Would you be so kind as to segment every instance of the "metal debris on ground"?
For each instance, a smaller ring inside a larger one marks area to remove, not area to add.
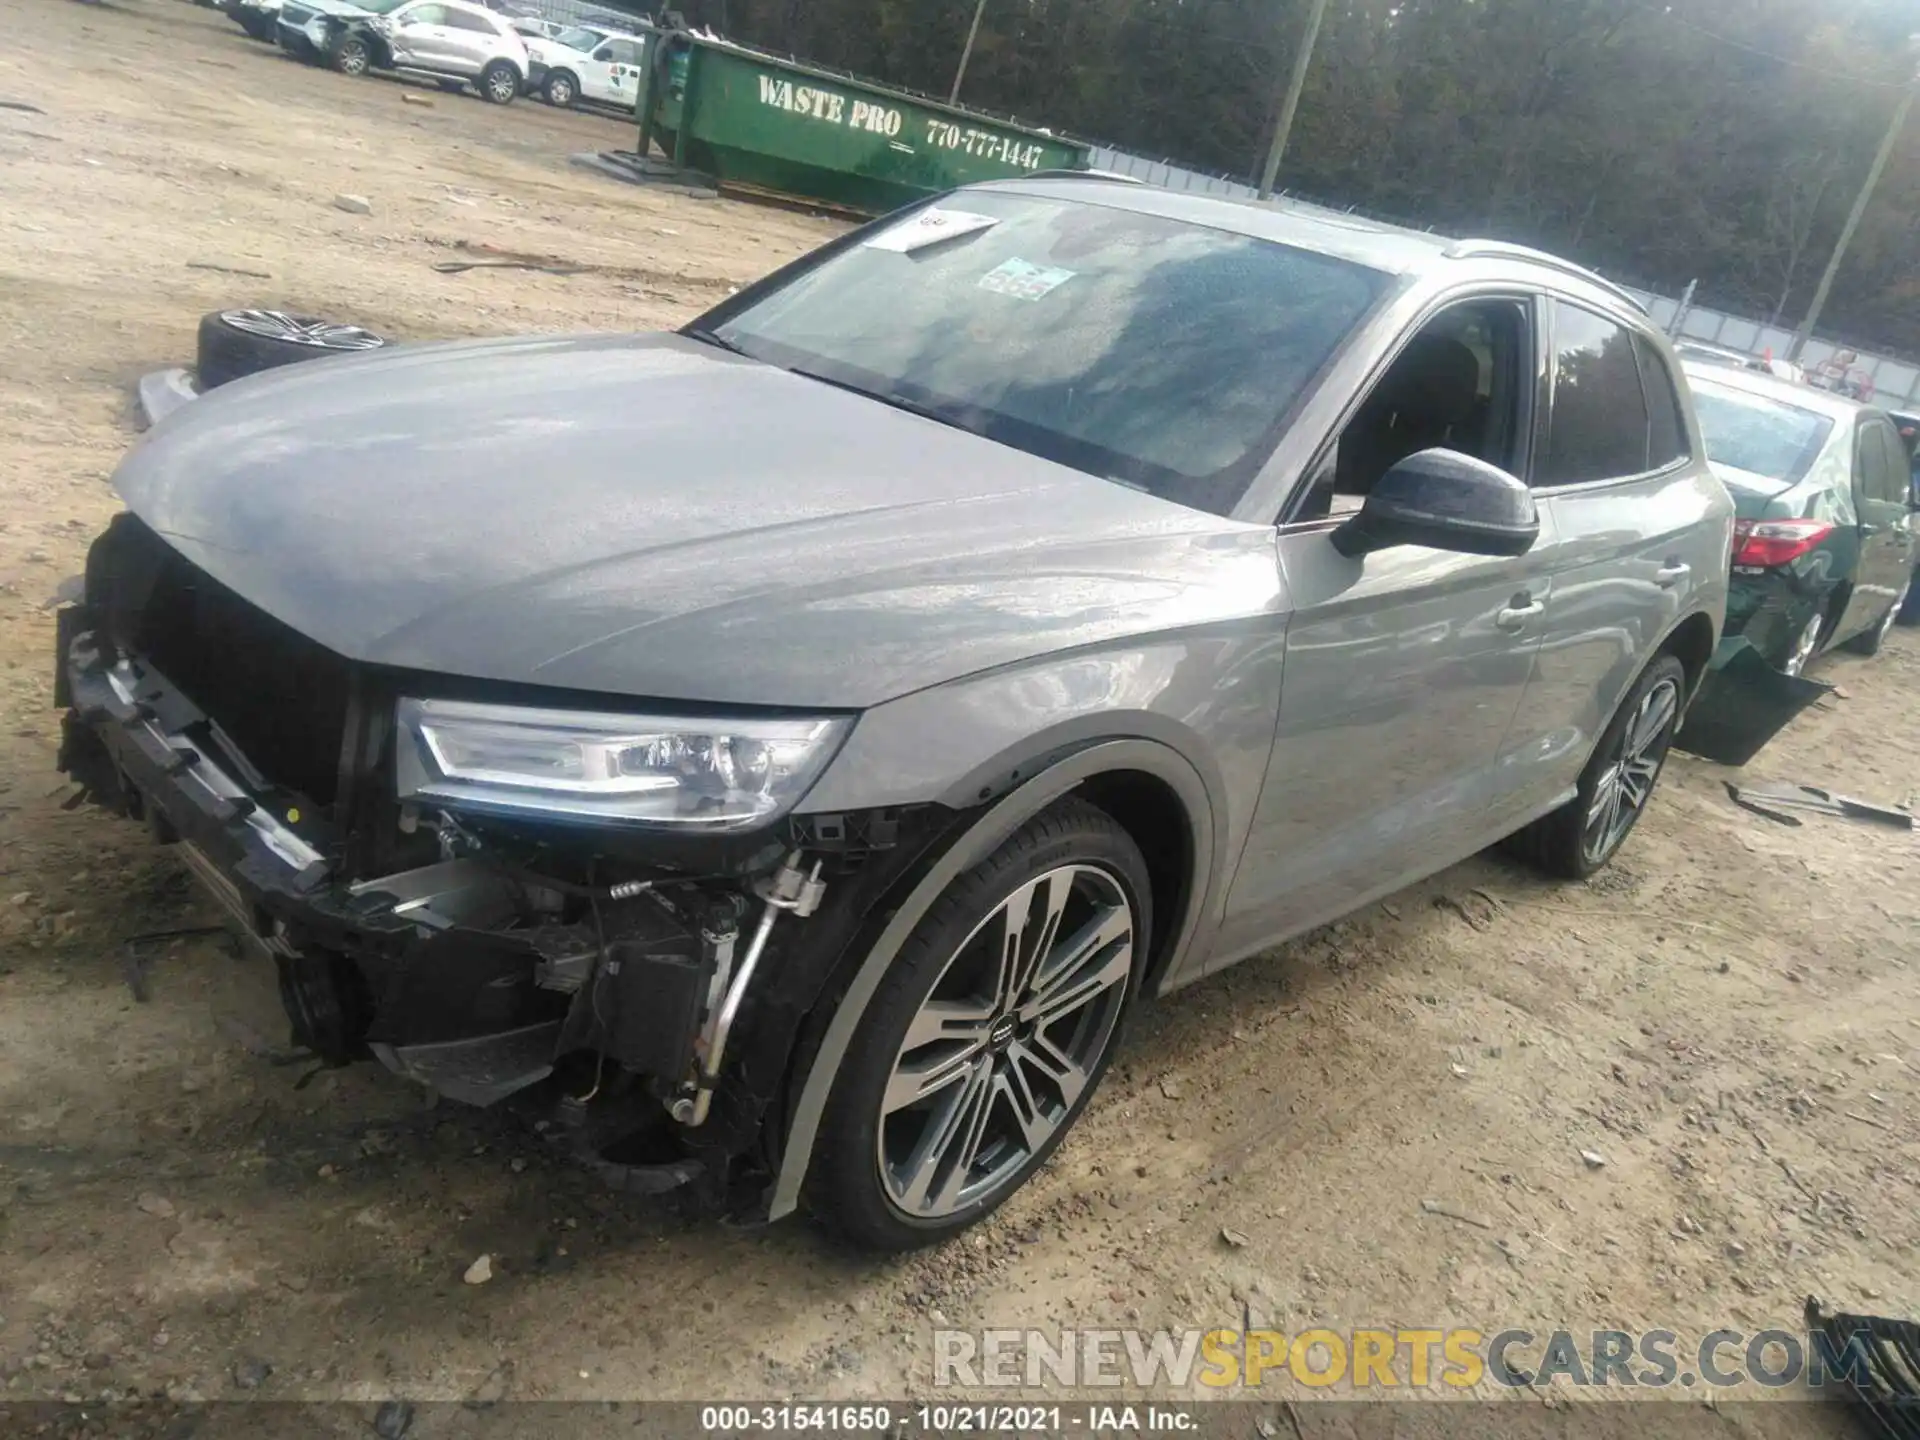
[[[1224,1243],[1233,1248],[1245,1248],[1250,1242],[1250,1238],[1244,1233],[1229,1227],[1223,1227],[1220,1232],[1220,1237]]]
[[[1826,1311],[1817,1298],[1809,1295],[1805,1303],[1805,1320],[1810,1329],[1823,1334],[1855,1401],[1879,1422],[1883,1433],[1898,1440],[1920,1440],[1920,1322]]]
[[[1421,1199],[1420,1209],[1425,1213],[1455,1220],[1478,1228],[1491,1230],[1493,1227],[1490,1221],[1450,1206],[1441,1201],[1433,1199]]]
[[[1729,798],[1740,807],[1787,825],[1799,826],[1800,820],[1780,812],[1799,809],[1910,831],[1915,828],[1915,816],[1904,808],[1881,805],[1828,791],[1819,787],[1789,783],[1748,786],[1725,782]]]
[[[1580,1154],[1583,1161],[1588,1168],[1596,1170],[1605,1167],[1608,1163],[1606,1157],[1592,1150],[1582,1150]]]

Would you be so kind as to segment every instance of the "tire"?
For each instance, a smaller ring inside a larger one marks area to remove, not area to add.
[[[278,311],[236,310],[208,313],[199,323],[196,372],[202,391],[260,371],[329,355],[363,352],[383,347],[384,338],[358,327],[336,324],[313,317],[289,315]]]
[[[563,70],[548,71],[541,88],[541,93],[547,103],[557,108],[570,108],[576,103],[579,93],[578,81],[571,73]]]
[[[1880,620],[1866,631],[1848,641],[1844,648],[1864,656],[1872,656],[1878,653],[1886,637],[1906,609],[1912,597],[1913,586],[1911,577]]]
[[[341,74],[356,78],[366,75],[372,67],[373,61],[372,51],[364,36],[348,33],[336,40],[328,52],[327,59],[330,66]]]
[[[1897,615],[1897,623],[1904,626],[1920,625],[1920,586],[1910,581],[1905,594],[1905,600]],[[1916,569],[1915,578],[1920,580],[1920,569]]]
[[[478,89],[482,98],[492,104],[505,106],[512,103],[520,92],[522,83],[519,71],[510,61],[498,60],[487,65],[483,71],[478,82]]]
[[[1092,1097],[1118,1045],[1151,925],[1151,893],[1145,862],[1130,835],[1103,810],[1069,798],[1036,816],[978,865],[953,881],[916,927],[868,1004],[834,1084],[809,1169],[808,1206],[855,1244],[874,1251],[902,1251],[946,1239],[991,1213],[1046,1162]],[[1025,966],[1002,967],[1007,916],[1016,909],[1035,947],[1054,941],[1041,955],[1016,946]],[[952,1031],[952,1038],[911,1039],[931,1023]],[[935,1003],[962,1017],[931,1021],[923,1008]],[[899,1099],[918,1074],[923,1088],[908,1102]],[[1048,995],[1055,997],[1052,1019],[1044,1018]],[[1005,984],[1001,971],[1025,977]],[[927,1070],[942,1078],[926,1086]]]
[[[1664,653],[1653,660],[1629,691],[1604,732],[1580,778],[1575,799],[1512,836],[1506,848],[1548,875],[1566,879],[1586,879],[1611,861],[1649,804],[1677,728],[1686,687],[1686,671],[1677,659]],[[1617,776],[1631,724],[1651,718],[1662,706],[1651,698],[1663,692],[1671,699],[1664,719],[1648,737],[1634,736],[1639,760],[1645,767],[1639,801],[1631,802],[1632,787],[1622,792]],[[1619,825],[1609,824],[1599,837],[1592,832],[1602,790],[1611,783],[1610,794],[1621,795],[1628,813],[1615,812]]]
[[[1821,652],[1823,640],[1828,628],[1828,602],[1824,600],[1817,604],[1795,633],[1779,663],[1779,668],[1786,674],[1797,676],[1804,674],[1806,669]]]

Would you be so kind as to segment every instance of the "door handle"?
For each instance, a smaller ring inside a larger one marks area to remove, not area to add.
[[[1495,622],[1498,628],[1509,631],[1517,631],[1523,628],[1527,620],[1544,612],[1544,602],[1532,598],[1528,592],[1521,592],[1513,597],[1513,602],[1496,613]]]
[[[1673,562],[1656,571],[1657,584],[1664,589],[1674,588],[1691,574],[1691,566],[1685,563]]]

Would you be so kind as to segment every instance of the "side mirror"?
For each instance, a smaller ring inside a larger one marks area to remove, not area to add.
[[[1503,470],[1462,453],[1438,448],[1419,452],[1396,463],[1373,486],[1360,511],[1331,533],[1332,544],[1343,555],[1353,559],[1374,550],[1409,544],[1467,554],[1517,557],[1531,548],[1539,534],[1539,516],[1531,492],[1520,480]]]

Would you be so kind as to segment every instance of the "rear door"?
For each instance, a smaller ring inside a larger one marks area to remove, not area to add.
[[[1909,477],[1903,445],[1889,420],[1877,413],[1862,415],[1856,435],[1856,461],[1854,469],[1854,500],[1859,522],[1859,559],[1847,606],[1834,635],[1836,641],[1867,630],[1880,622],[1890,605],[1901,595],[1912,573],[1908,524]]]
[[[502,36],[490,16],[460,6],[448,5],[446,9],[447,66],[452,73],[470,77],[478,77],[489,61],[501,52]]]
[[[1660,346],[1620,321],[1570,299],[1555,297],[1547,303],[1550,319],[1546,401],[1533,483],[1554,535],[1552,592],[1535,669],[1503,751],[1493,817],[1498,825],[1516,826],[1567,798],[1626,690],[1699,592],[1725,591],[1728,502],[1724,489],[1692,452],[1674,375]]]

